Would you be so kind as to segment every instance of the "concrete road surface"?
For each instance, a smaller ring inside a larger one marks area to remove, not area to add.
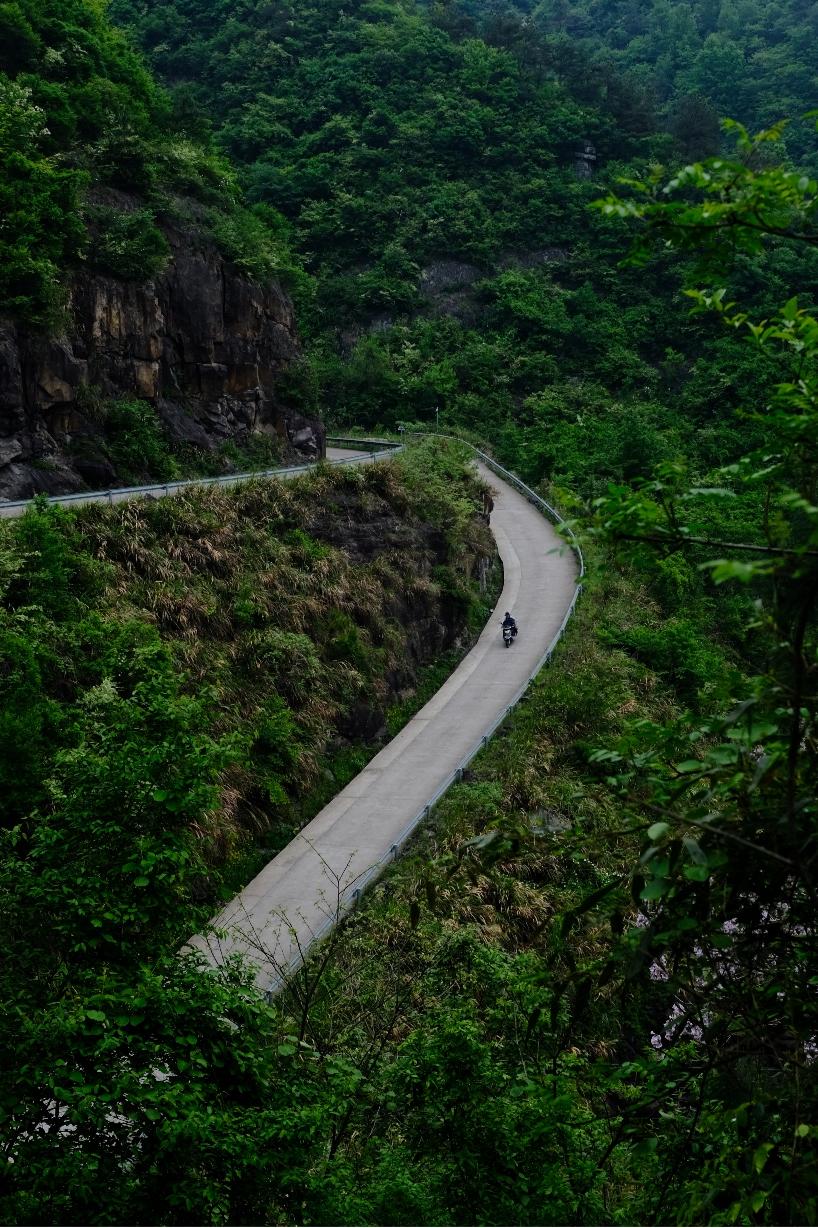
[[[326,450],[326,460],[331,462],[334,461],[348,461],[354,459],[368,460],[371,454],[367,452],[357,452],[352,449],[340,448],[328,446]]]
[[[259,987],[272,991],[302,962],[307,950],[357,898],[356,888],[386,856],[414,817],[445,782],[497,717],[508,708],[543,656],[559,628],[575,594],[578,570],[572,552],[557,552],[562,544],[550,523],[516,491],[481,466],[481,473],[496,491],[491,523],[504,568],[504,587],[498,604],[474,648],[431,700],[385,748],[213,920],[211,930],[192,939],[191,945],[204,952],[215,967],[233,953],[243,953],[257,967]],[[507,609],[518,619],[520,634],[511,648],[504,648],[498,623]]]

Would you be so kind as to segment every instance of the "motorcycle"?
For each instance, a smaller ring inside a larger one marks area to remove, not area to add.
[[[518,628],[515,626],[511,626],[504,623],[501,623],[502,636],[504,645],[506,648],[510,647],[517,634]]]

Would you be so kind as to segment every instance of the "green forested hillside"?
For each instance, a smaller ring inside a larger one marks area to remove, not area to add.
[[[126,43],[95,10],[86,5],[3,5],[0,17],[0,141],[2,206],[5,222],[0,242],[0,311],[43,322],[53,307],[54,279],[67,264],[82,257],[85,235],[79,202],[92,177],[126,186],[146,187],[149,140],[166,125],[170,107]]]
[[[711,3],[696,3],[689,0],[651,0],[647,4],[630,0],[590,0],[586,3],[554,0],[524,1],[513,6],[529,16],[535,26],[591,54],[595,63],[628,75],[633,84],[640,83],[648,101],[655,104],[684,148],[693,154],[715,152],[718,147],[718,118],[727,115],[754,128],[766,127],[785,115],[796,116],[814,108],[818,60],[816,49],[818,18],[814,5],[798,0],[772,3],[767,0],[715,0]],[[814,149],[795,133],[788,143],[794,156],[808,155],[814,164]]]
[[[332,422],[370,424],[434,418],[490,436],[527,475],[559,478],[571,468],[567,453],[603,480],[647,472],[647,457],[673,455],[677,430],[705,468],[723,452],[730,414],[744,398],[762,394],[766,373],[730,337],[677,309],[687,261],[671,254],[639,271],[620,266],[629,244],[623,231],[587,206],[620,175],[637,174],[653,160],[678,165],[690,147],[670,134],[637,77],[597,62],[595,49],[552,32],[534,13],[522,26],[513,11],[493,5],[374,3],[297,5],[151,3],[117,0],[113,12],[137,34],[154,68],[172,90],[178,108],[209,116],[218,142],[235,161],[250,199],[281,212],[289,222],[293,242],[312,278],[312,297],[300,302],[300,321],[311,345],[300,393]],[[743,258],[732,272],[733,285],[763,313],[790,295],[796,272],[800,293],[813,293],[818,267],[813,256],[773,249],[763,263]],[[577,174],[577,156],[589,142],[595,149],[590,180]],[[770,115],[779,116],[777,93],[753,76]],[[808,94],[807,44],[796,55]],[[588,431],[615,436],[600,454]]]
[[[58,327],[63,304],[60,288],[64,273],[83,264],[132,280],[149,279],[165,265],[169,254],[167,242],[156,224],[157,212],[173,215],[188,200],[197,201],[195,225],[226,245],[232,258],[247,258],[251,271],[268,275],[285,263],[268,229],[244,206],[230,168],[200,133],[189,137],[164,90],[154,81],[137,53],[97,6],[79,0],[58,4],[43,0],[17,0],[0,5],[0,208],[4,218],[0,239],[0,315],[37,326]],[[130,208],[93,204],[88,195],[101,187],[127,192]],[[89,240],[89,223],[93,223],[94,240]]]
[[[813,1224],[818,1217],[816,837],[818,766],[818,191],[814,119],[753,137],[734,127],[716,137],[718,110],[755,126],[814,105],[812,5],[791,3],[479,3],[474,0],[116,1],[112,12],[139,40],[160,89],[98,9],[3,5],[22,57],[5,65],[0,190],[21,203],[6,230],[6,307],[36,323],[53,310],[46,289],[83,251],[82,195],[90,176],[144,193],[143,229],[125,245],[130,259],[180,186],[229,219],[251,261],[257,234],[293,251],[306,361],[288,391],[335,422],[367,426],[413,420],[471,432],[564,505],[586,541],[590,576],[570,633],[522,708],[359,912],[274,1003],[263,1002],[238,966],[214,978],[175,954],[187,933],[363,761],[349,726],[403,685],[412,616],[446,614],[462,628],[481,608],[464,572],[488,547],[460,450],[422,446],[399,468],[318,476],[294,493],[264,488],[64,515],[39,507],[0,535],[2,593],[0,902],[9,952],[0,972],[2,1217],[32,1223]]]

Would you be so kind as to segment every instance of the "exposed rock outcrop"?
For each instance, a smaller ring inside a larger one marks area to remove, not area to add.
[[[585,141],[579,150],[574,153],[574,172],[579,179],[592,179],[595,173],[598,157],[595,146],[591,142]]]
[[[475,265],[456,260],[441,260],[430,263],[421,270],[419,292],[433,314],[455,318],[467,326],[473,325],[480,314],[475,289],[478,282],[490,275]]]
[[[386,332],[395,325],[410,322],[420,317],[446,317],[456,320],[466,328],[478,327],[486,306],[481,295],[481,284],[508,270],[529,270],[567,265],[571,257],[569,249],[561,246],[549,246],[536,249],[504,251],[493,263],[482,266],[459,260],[435,260],[420,268],[416,287],[417,301],[415,307],[391,314],[374,314],[364,321],[347,324],[338,331],[339,348],[344,358],[349,358],[362,337]]]
[[[65,332],[60,336],[43,336],[0,320],[0,499],[111,485],[119,477],[106,452],[104,424],[94,406],[102,398],[129,397],[150,401],[173,439],[208,451],[229,440],[241,443],[257,432],[280,437],[283,454],[323,455],[324,437],[322,425],[289,411],[276,395],[281,375],[299,354],[292,304],[278,284],[257,285],[237,272],[208,240],[167,227],[172,256],[167,268],[155,281],[139,284],[85,271],[78,272],[70,282]]]

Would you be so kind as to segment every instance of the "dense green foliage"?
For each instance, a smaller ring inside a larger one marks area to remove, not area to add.
[[[95,10],[81,2],[62,5],[4,3],[0,17],[0,160],[0,187],[4,224],[0,245],[0,310],[42,323],[53,308],[54,281],[59,269],[81,257],[85,233],[79,213],[79,196],[95,174],[129,186],[143,174],[145,132],[162,120],[163,98],[124,41]]]
[[[190,137],[165,92],[156,85],[137,54],[100,7],[85,0],[13,0],[0,6],[0,210],[4,218],[0,241],[0,313],[35,325],[53,325],[59,317],[61,280],[67,271],[87,263],[124,278],[140,280],[156,275],[167,261],[168,249],[156,219],[182,220],[212,235],[230,257],[255,275],[268,276],[286,264],[280,240],[261,213],[257,216],[245,207],[230,169],[201,131]]]
[[[817,16],[813,5],[797,0],[706,0],[700,3],[679,0],[514,0],[514,7],[528,15],[536,28],[558,36],[567,54],[589,53],[598,72],[626,74],[633,86],[642,89],[646,106],[658,105],[689,156],[718,152],[718,117],[727,115],[756,128],[766,127],[786,114],[795,116],[815,107]],[[796,132],[787,143],[794,155],[815,157],[813,148]]]
[[[273,204],[294,219],[316,269],[341,271],[371,256],[384,263],[370,278],[376,308],[392,305],[378,283],[393,279],[393,301],[400,303],[402,283],[412,283],[411,263],[444,253],[487,260],[507,246],[539,236],[562,196],[565,163],[582,136],[605,140],[606,119],[577,105],[557,82],[537,82],[524,74],[513,56],[474,39],[461,44],[433,25],[410,3],[297,6],[285,3],[272,7],[251,2],[230,6],[228,22],[221,5],[120,5],[116,13],[134,20],[155,67],[220,120],[220,142],[244,167],[252,198]],[[358,303],[365,285],[346,293]],[[535,198],[527,191],[534,180],[540,186]]]
[[[523,398],[592,366],[602,383],[641,387],[652,375],[639,350],[648,339],[648,318],[621,318],[597,276],[600,266],[611,267],[611,228],[586,210],[597,189],[575,177],[574,158],[588,140],[603,158],[625,163],[646,157],[667,142],[652,130],[630,124],[625,109],[580,100],[556,70],[530,69],[515,46],[493,45],[476,36],[460,38],[410,0],[385,4],[336,5],[232,4],[227,21],[221,5],[135,4],[120,0],[113,11],[135,28],[154,68],[189,105],[197,104],[218,120],[218,142],[238,164],[250,199],[271,206],[290,219],[293,241],[314,277],[314,300],[301,302],[301,326],[309,333],[319,407],[334,420],[359,423],[431,416],[438,405],[450,421],[494,431],[496,423],[515,418]],[[446,306],[462,272],[451,261],[465,262],[466,289]]]
[[[765,319],[730,302],[719,280],[731,252],[761,253],[771,236],[806,249],[816,244],[816,180],[769,164],[764,152],[781,134],[773,129],[753,139],[739,129],[736,158],[693,165],[669,181],[642,184],[633,196],[603,201],[605,212],[638,219],[644,228],[634,258],[646,259],[655,241],[697,251],[699,275],[710,277],[708,288],[689,290],[699,310],[711,312],[757,354],[775,362],[777,377],[762,404],[747,408],[755,427],[713,476],[719,485],[701,488],[678,466],[667,466],[638,491],[612,489],[599,504],[601,526],[639,559],[646,551],[681,552],[717,585],[747,590],[734,673],[721,693],[717,685],[702,713],[686,712],[676,721],[644,725],[593,755],[619,794],[627,820],[652,818],[636,884],[649,916],[639,941],[645,959],[658,961],[674,1000],[659,1042],[668,1063],[651,1074],[650,1092],[681,1106],[680,1087],[685,1087],[688,1144],[702,1174],[690,1183],[688,1216],[710,1206],[718,1183],[732,1218],[754,1215],[769,1223],[811,1222],[817,1210],[811,1151],[818,1096],[814,1067],[816,944],[813,887],[817,793],[815,742],[818,573],[815,440],[818,417],[818,319],[794,297]],[[679,1166],[664,1179],[661,1206],[671,1194]]]
[[[620,174],[640,175],[653,160],[672,165],[713,149],[712,134],[699,142],[689,117],[673,135],[645,84],[645,73],[667,74],[663,59],[681,51],[673,23],[655,6],[608,5],[593,13],[598,41],[647,21],[654,42],[633,38],[628,65],[557,28],[571,6],[549,15],[548,6],[390,1],[386,3],[234,4],[117,0],[113,12],[138,36],[151,65],[172,90],[178,107],[199,108],[215,121],[215,138],[236,164],[250,199],[281,212],[312,281],[312,294],[303,286],[298,315],[308,343],[310,370],[292,391],[332,423],[366,425],[439,420],[494,440],[504,458],[529,476],[559,479],[579,457],[586,457],[583,491],[648,472],[653,458],[674,455],[676,432],[705,468],[732,446],[731,410],[763,390],[773,370],[707,321],[688,319],[673,300],[685,277],[688,257],[671,253],[639,271],[619,266],[629,246],[623,230],[587,205]],[[818,278],[816,257],[778,249],[740,261],[731,273],[734,289],[766,313],[790,295],[795,276],[803,294],[814,294]],[[741,21],[757,56],[781,54],[776,30],[786,27],[800,93],[788,100],[798,110],[809,105],[812,45],[800,27],[812,20],[807,12],[784,16],[766,36],[754,7]],[[781,114],[772,67],[768,76],[752,72],[758,114]],[[730,23],[726,5],[694,6],[703,34]],[[799,155],[812,150],[808,132],[796,125],[783,138]],[[590,141],[595,151],[590,180],[577,175],[577,157]],[[683,98],[679,83],[667,86],[673,99]],[[676,17],[690,5],[669,5]]]

